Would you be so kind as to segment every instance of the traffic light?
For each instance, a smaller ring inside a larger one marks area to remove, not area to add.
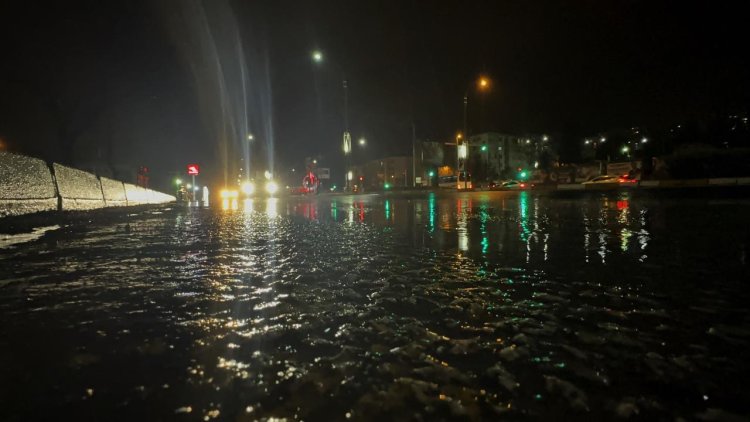
[[[487,145],[485,144],[484,143],[481,147],[481,151],[483,152],[487,151]]]
[[[429,173],[429,177],[431,178],[434,177],[434,171],[430,171]]]

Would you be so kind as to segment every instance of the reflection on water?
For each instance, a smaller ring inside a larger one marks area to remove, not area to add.
[[[238,200],[236,198],[232,199],[231,199],[226,198],[222,199],[222,209],[225,210],[238,210],[239,206],[238,204]]]
[[[237,210],[240,205],[247,215],[261,210],[268,217],[293,216],[312,221],[358,223],[390,228],[410,239],[414,246],[453,251],[458,254],[487,261],[506,260],[514,265],[594,265],[609,266],[614,256],[618,265],[624,260],[645,265],[651,258],[652,226],[665,224],[663,212],[652,213],[653,202],[633,200],[630,192],[590,197],[584,201],[560,199],[524,191],[509,193],[483,193],[447,196],[433,192],[417,197],[404,198],[372,195],[301,198],[263,198],[238,202],[234,200],[224,200],[222,208],[228,211]]]
[[[511,194],[483,194],[452,196],[441,196],[433,192],[418,198],[401,199],[397,197],[357,196],[341,196],[334,199],[314,198],[289,199],[290,204],[286,209],[287,214],[302,217],[309,220],[373,224],[384,227],[389,226],[413,239],[419,239],[419,245],[441,249],[455,248],[456,252],[489,259],[502,257],[518,259],[517,264],[529,264],[575,258],[586,264],[591,263],[591,255],[598,256],[598,262],[605,265],[614,251],[643,263],[648,260],[649,241],[651,237],[648,226],[648,204],[631,202],[627,192],[614,197],[593,198],[579,204],[571,204],[525,191]],[[266,214],[275,217],[278,199],[266,201]],[[339,210],[345,211],[344,217],[340,217]],[[319,214],[319,209],[325,210],[325,215]]]
[[[47,415],[96,415],[96,419],[167,420],[185,416],[198,420],[503,420],[607,420],[636,417],[648,420],[741,420],[750,397],[743,386],[750,368],[744,355],[750,344],[747,280],[748,203],[711,204],[617,194],[588,193],[571,197],[555,197],[534,192],[432,193],[256,199],[225,203],[220,209],[174,207],[157,213],[147,210],[127,215],[127,230],[122,221],[87,221],[84,226],[54,230],[41,239],[0,251],[0,322],[0,378],[0,420],[48,419]]]

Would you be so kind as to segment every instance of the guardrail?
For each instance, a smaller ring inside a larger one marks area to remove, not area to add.
[[[117,206],[126,206],[172,202],[177,199],[173,196],[99,176],[80,170],[22,155],[5,152],[0,152],[0,217],[27,214],[44,211],[86,210]]]

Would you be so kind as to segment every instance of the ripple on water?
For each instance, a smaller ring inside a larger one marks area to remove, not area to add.
[[[16,254],[46,276],[23,286],[24,294],[10,294],[0,302],[2,315],[15,322],[2,328],[3,337],[26,340],[3,344],[0,356],[20,361],[16,368],[3,369],[17,383],[17,397],[54,397],[39,409],[86,409],[79,392],[96,391],[86,399],[137,417],[194,413],[204,418],[233,418],[250,414],[255,418],[337,419],[346,417],[385,420],[412,417],[419,419],[569,418],[729,418],[742,411],[744,391],[727,392],[722,382],[731,374],[747,374],[748,366],[737,356],[749,345],[748,316],[735,289],[709,291],[686,300],[670,285],[653,286],[653,276],[629,268],[643,255],[637,251],[632,262],[614,264],[630,253],[607,243],[615,231],[589,227],[593,240],[605,235],[605,245],[582,246],[579,264],[585,265],[584,253],[604,253],[610,265],[556,271],[554,267],[524,264],[530,242],[544,242],[544,228],[556,222],[539,218],[540,228],[499,206],[467,213],[467,236],[484,224],[492,236],[488,248],[501,243],[505,250],[484,255],[459,248],[458,241],[442,245],[435,239],[456,231],[421,227],[436,243],[415,244],[413,231],[385,231],[380,223],[298,218],[285,215],[281,203],[276,218],[268,218],[260,205],[250,214],[173,209],[131,223],[132,233],[101,231],[107,242],[73,237],[57,251],[54,260]],[[394,200],[388,208],[397,223],[407,203]],[[510,239],[503,237],[515,230],[523,233],[528,222],[529,235]],[[111,251],[112,237],[132,242]],[[40,382],[22,383],[21,373],[36,375]],[[646,242],[657,242],[660,234],[651,229]],[[377,213],[375,203],[361,208],[363,213]],[[620,265],[617,276],[604,270]],[[13,405],[6,412],[21,412],[21,405]],[[42,385],[54,385],[58,393],[50,393]],[[522,252],[517,261],[513,244]],[[152,247],[136,247],[142,241]]]

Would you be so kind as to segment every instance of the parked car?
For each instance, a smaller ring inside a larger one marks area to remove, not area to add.
[[[614,185],[625,186],[635,184],[637,180],[627,175],[620,176],[608,175],[604,175],[602,176],[597,176],[589,180],[582,183],[582,184],[587,185],[609,185],[616,186]]]
[[[520,181],[514,180],[509,180],[504,182],[499,186],[503,190],[520,190],[529,188],[530,186],[528,183]]]

